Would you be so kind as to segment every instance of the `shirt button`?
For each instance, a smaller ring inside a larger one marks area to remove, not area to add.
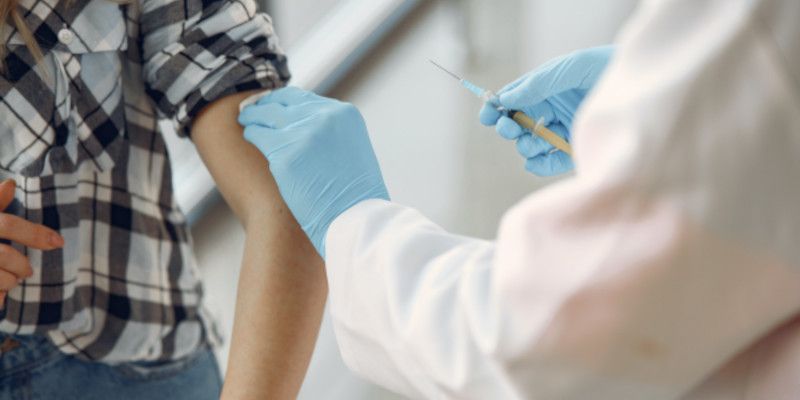
[[[60,42],[66,45],[67,45],[71,44],[74,39],[74,34],[70,29],[64,28],[59,31],[57,35]]]

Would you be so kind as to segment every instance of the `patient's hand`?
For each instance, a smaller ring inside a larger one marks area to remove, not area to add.
[[[41,250],[52,250],[64,246],[64,240],[58,233],[43,225],[32,223],[21,218],[4,212],[14,199],[15,188],[16,184],[13,180],[7,180],[0,183],[0,239],[16,243],[28,247]],[[0,242],[0,308],[4,307],[7,292],[17,286],[21,280],[29,277],[34,273],[27,257],[9,244]]]

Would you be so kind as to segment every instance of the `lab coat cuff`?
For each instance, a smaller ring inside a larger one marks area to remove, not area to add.
[[[353,269],[358,263],[353,260],[359,257],[354,253],[362,249],[358,245],[362,240],[358,237],[363,234],[366,222],[371,216],[380,215],[379,211],[391,207],[393,203],[380,199],[369,199],[356,204],[338,216],[330,225],[325,238],[326,256],[326,272],[329,284],[329,304],[338,343],[345,362],[352,370],[361,371],[356,355],[358,348],[349,342],[350,336],[342,332],[347,330],[346,326],[355,316],[350,314],[355,310],[351,305],[354,292],[351,287],[356,277],[352,275],[359,273]]]
[[[348,244],[353,244],[352,237],[357,234],[361,225],[359,222],[368,216],[373,211],[391,204],[392,202],[381,199],[367,199],[356,204],[345,211],[332,221],[327,231],[325,239],[326,257],[326,262],[330,259],[331,252],[335,249],[341,254],[342,251],[347,251]],[[332,279],[329,272],[329,280]]]

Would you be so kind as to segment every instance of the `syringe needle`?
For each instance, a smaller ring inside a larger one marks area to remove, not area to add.
[[[567,154],[572,155],[571,145],[565,140],[549,129],[543,126],[543,120],[535,121],[523,112],[516,110],[507,110],[500,104],[496,94],[490,90],[486,90],[464,79],[430,59],[428,59],[429,62],[457,80],[467,89],[485,102],[494,106],[498,111],[512,119],[522,127],[535,134],[554,146],[554,148],[562,151]]]
[[[446,73],[454,78],[459,81],[462,81],[463,79],[454,73],[448,70],[442,66],[430,59],[428,59],[428,61]]]
[[[495,96],[493,92],[484,89],[476,85],[471,82],[464,79],[430,59],[427,60],[438,68],[452,77],[459,81],[461,85],[477,96],[485,101],[492,101],[492,98]]]

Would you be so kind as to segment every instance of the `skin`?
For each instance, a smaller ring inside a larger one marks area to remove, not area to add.
[[[327,294],[327,284],[323,262],[285,204],[269,171],[267,161],[258,150],[243,139],[243,129],[236,121],[239,103],[251,93],[241,93],[221,99],[210,105],[195,119],[192,129],[193,141],[215,180],[221,193],[245,228],[246,240],[240,275],[230,356],[222,399],[291,399],[296,398],[310,360],[318,333]]]
[[[7,208],[13,200],[16,187],[16,183],[12,180],[5,180],[0,185],[0,239],[5,239],[23,246],[41,250],[52,250],[64,246],[64,240],[58,233],[43,225],[35,224],[13,215],[1,212]],[[7,244],[0,244],[0,308],[4,307],[7,292],[17,286],[20,281],[29,277],[34,273],[27,257],[18,250]]]

